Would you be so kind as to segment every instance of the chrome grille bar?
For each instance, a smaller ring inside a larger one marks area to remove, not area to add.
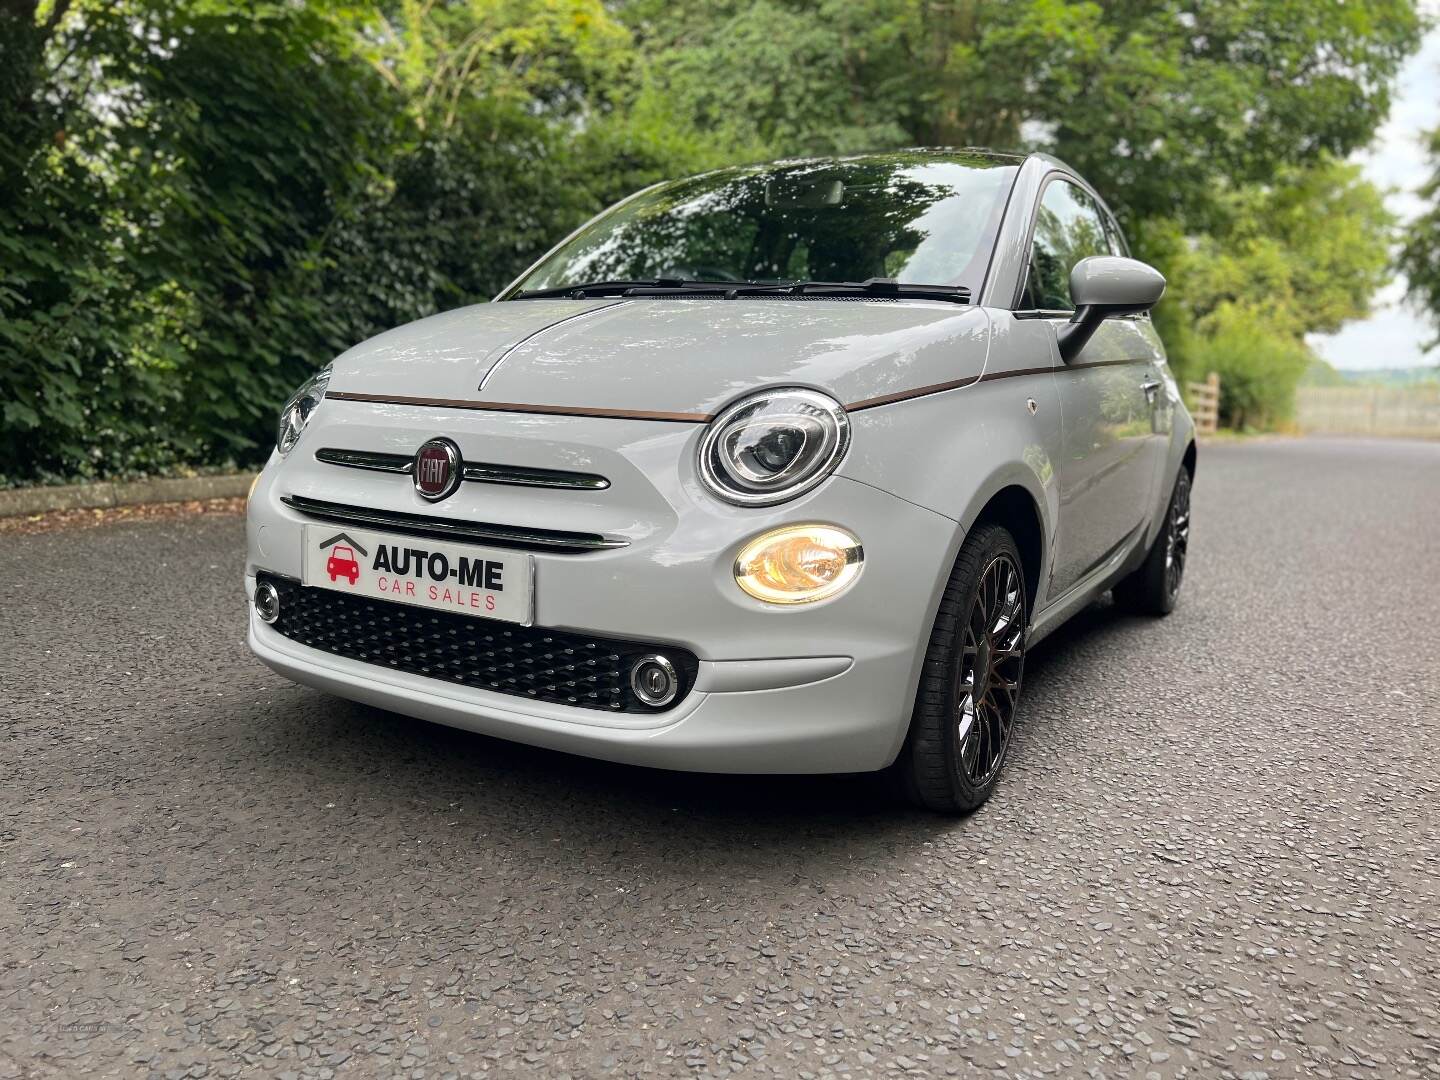
[[[324,463],[369,470],[405,474],[411,473],[413,467],[413,457],[400,454],[340,449],[336,448],[320,448],[315,453],[315,459]]]
[[[608,479],[596,474],[468,461],[463,467],[463,479],[471,482],[582,490],[602,490],[610,487]],[[409,475],[413,468],[413,457],[401,454],[332,448],[323,448],[315,451],[315,458],[323,463],[368,470]]]
[[[563,471],[479,463],[465,463],[463,467],[463,479],[467,481],[498,484],[589,490],[603,490],[610,486],[607,479],[598,475]]]
[[[342,504],[295,495],[282,495],[281,502],[303,514],[321,520],[387,530],[437,539],[553,551],[580,552],[628,547],[628,541],[593,534],[463,521]]]

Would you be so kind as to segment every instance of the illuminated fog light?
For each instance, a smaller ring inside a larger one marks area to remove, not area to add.
[[[280,600],[278,592],[271,583],[261,581],[256,587],[254,593],[254,603],[259,619],[267,624],[272,624],[278,619],[280,607]]]
[[[837,595],[849,587],[859,575],[863,564],[863,550],[858,538],[838,527],[823,525],[802,525],[782,528],[757,537],[742,549],[735,563],[734,574],[739,587],[756,599],[775,604],[800,604],[814,602]]]

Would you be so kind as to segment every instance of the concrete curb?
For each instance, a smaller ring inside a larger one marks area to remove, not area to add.
[[[117,483],[100,483],[0,490],[0,517],[21,516],[60,510],[106,508],[153,503],[161,503],[245,496],[256,474],[245,473],[184,478],[156,479]]]

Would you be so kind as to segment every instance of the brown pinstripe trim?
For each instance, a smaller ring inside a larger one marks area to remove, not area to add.
[[[1081,370],[1089,368],[1141,364],[1149,364],[1149,360],[1134,358],[1098,361],[1081,364],[1063,364],[1055,370],[1060,371]]]
[[[962,388],[976,383],[1054,373],[1061,373],[1089,368],[1129,364],[1147,363],[1142,360],[1123,359],[1100,361],[1088,363],[998,371],[942,383],[933,384],[911,390],[863,400],[843,406],[848,413]]]
[[[965,378],[934,384],[914,389],[871,398],[844,405],[846,412],[853,412],[929,395],[935,394],[971,385],[981,380],[979,376],[971,376]]]
[[[380,395],[335,391],[329,391],[326,398],[380,404],[396,404],[443,408],[534,414],[694,423],[705,423],[713,419],[713,414],[703,413],[609,409],[573,406],[557,406],[476,400],[419,397],[398,395]]]
[[[1037,368],[1018,369],[987,373],[981,376],[979,381],[983,382],[996,381],[1011,378],[1052,373],[1060,369],[1053,367],[1041,367]]]
[[[380,404],[394,404],[485,411],[704,424],[712,420],[716,414],[707,413],[609,409],[574,406],[557,406],[476,400],[419,397],[398,395],[378,395],[328,390],[326,398]],[[1118,365],[1146,363],[1142,360],[1122,359],[1078,364],[999,371],[943,382],[850,403],[843,407],[848,412],[855,412],[966,387],[976,383]]]

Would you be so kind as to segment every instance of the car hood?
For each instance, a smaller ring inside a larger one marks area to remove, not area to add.
[[[347,351],[336,361],[329,391],[365,397],[530,405],[562,410],[710,415],[741,394],[764,386],[799,385],[822,389],[848,405],[982,374],[988,349],[989,320],[982,308],[927,301],[809,300],[696,298],[692,299],[534,300],[483,304],[452,311],[391,330]]]

